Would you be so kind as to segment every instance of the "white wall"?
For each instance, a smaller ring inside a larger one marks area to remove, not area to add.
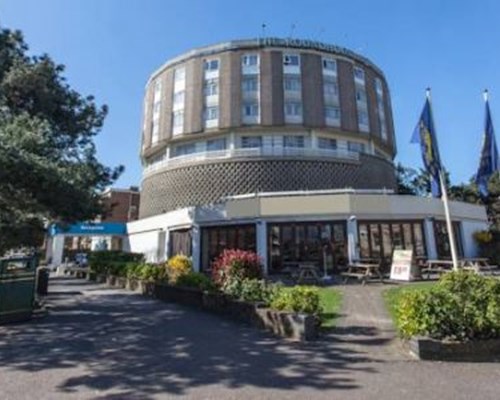
[[[478,257],[478,247],[473,237],[474,232],[488,229],[488,225],[484,222],[472,221],[464,220],[461,224],[461,230],[464,254],[465,257]]]
[[[157,262],[161,261],[158,254],[159,248],[160,230],[154,230],[152,231],[143,232],[129,235],[129,239],[130,251],[136,253],[143,253],[147,262]]]

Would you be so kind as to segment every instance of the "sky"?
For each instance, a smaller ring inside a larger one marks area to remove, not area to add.
[[[483,90],[488,87],[494,126],[500,125],[500,86],[500,23],[500,1],[492,0],[363,0],[340,1],[336,0],[253,0],[249,1],[203,0],[0,0],[0,27],[22,30],[33,54],[48,53],[56,62],[66,65],[65,75],[72,87],[84,95],[93,94],[98,102],[109,105],[110,111],[102,131],[96,138],[99,159],[108,166],[125,165],[125,172],[114,186],[122,187],[141,184],[141,169],[139,152],[142,105],[145,84],[149,76],[168,59],[194,48],[232,39],[255,38],[262,35],[262,24],[266,24],[265,36],[311,39],[344,46],[369,58],[384,71],[391,93],[398,151],[396,161],[418,169],[422,164],[418,146],[409,142],[423,106],[426,87],[432,88],[433,111],[442,160],[454,183],[468,181],[477,169],[484,125]]]

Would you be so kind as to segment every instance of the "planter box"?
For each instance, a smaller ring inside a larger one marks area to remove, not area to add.
[[[96,274],[96,280],[95,278],[96,283],[106,283],[107,281],[107,276],[105,275],[100,274]]]
[[[126,289],[139,293],[143,294],[143,283],[141,280],[133,279],[127,279],[126,288]]]
[[[194,307],[201,308],[203,303],[203,292],[195,288],[187,288],[171,286],[164,284],[155,284],[155,298],[163,301],[170,302],[174,302],[185,305]]]
[[[115,282],[115,287],[116,287],[120,288],[125,289],[127,285],[127,278],[123,277],[116,277]]]
[[[455,361],[490,362],[500,361],[500,339],[482,340],[466,342],[449,342],[441,341],[425,337],[412,337],[406,344],[409,351],[418,358],[424,360]]]
[[[228,297],[221,293],[209,293],[205,292],[202,297],[202,308],[203,310],[218,314],[223,315],[228,301]]]
[[[90,271],[87,276],[87,280],[89,281],[93,281],[93,282],[97,281],[97,276],[96,272],[92,271]]]
[[[319,321],[317,317],[313,315],[278,311],[265,308],[257,308],[256,310],[261,326],[271,331],[277,335],[300,341],[308,341],[316,339],[318,337],[319,327]]]
[[[116,281],[116,277],[111,275],[107,275],[106,278],[106,284],[110,286],[115,286]]]

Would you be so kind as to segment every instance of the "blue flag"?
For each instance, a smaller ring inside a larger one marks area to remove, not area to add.
[[[432,193],[434,197],[441,197],[442,193],[440,183],[440,178],[441,164],[436,136],[432,115],[431,105],[428,97],[427,98],[419,120],[412,137],[411,143],[420,143],[423,162],[426,170],[430,176],[431,186]]]
[[[488,181],[492,174],[499,169],[498,160],[498,153],[490,111],[488,100],[486,98],[486,109],[485,128],[483,142],[479,167],[475,179],[475,181],[478,187],[480,194],[483,198],[488,196]]]

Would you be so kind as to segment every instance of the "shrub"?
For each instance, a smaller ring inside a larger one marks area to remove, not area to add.
[[[322,311],[320,304],[320,299],[318,290],[315,288],[304,286],[296,286],[290,289],[286,288],[281,288],[273,298],[270,305],[272,309],[301,313],[313,314],[314,315],[319,315]]]
[[[152,282],[156,282],[160,280],[164,275],[164,268],[158,265],[150,264],[142,264],[137,271],[137,278],[141,280]]]
[[[180,277],[189,274],[192,270],[192,263],[190,259],[186,256],[182,255],[176,255],[172,257],[167,261],[167,270],[168,280],[170,284],[175,284]]]
[[[500,338],[500,282],[493,278],[483,277],[472,272],[458,271],[448,273],[441,278],[437,285],[425,292],[404,292],[398,304],[396,314],[398,329],[401,335],[406,338],[417,335],[423,335],[438,339],[449,339],[462,341],[493,338]]]
[[[474,233],[474,238],[479,248],[480,256],[488,258],[493,264],[500,265],[500,232],[497,230],[492,230],[488,231],[478,231]]]
[[[279,289],[279,286],[275,284],[270,284],[263,280],[253,279],[229,279],[224,287],[224,292],[229,295],[240,300],[248,302],[257,302],[269,305],[274,297],[276,296]]]
[[[212,277],[215,284],[222,288],[230,282],[235,280],[252,279],[260,279],[262,275],[262,264],[257,254],[251,251],[235,250],[224,250],[222,254],[215,260],[212,266]]]
[[[126,263],[132,262],[139,263],[143,262],[144,258],[143,254],[139,253],[130,253],[122,251],[96,251],[90,253],[88,258],[90,269],[99,274],[108,274],[113,272],[117,272],[124,268]]]
[[[215,290],[215,286],[210,278],[205,275],[201,273],[194,272],[190,272],[184,275],[180,275],[176,281],[176,286],[195,288],[206,291],[212,292]]]

